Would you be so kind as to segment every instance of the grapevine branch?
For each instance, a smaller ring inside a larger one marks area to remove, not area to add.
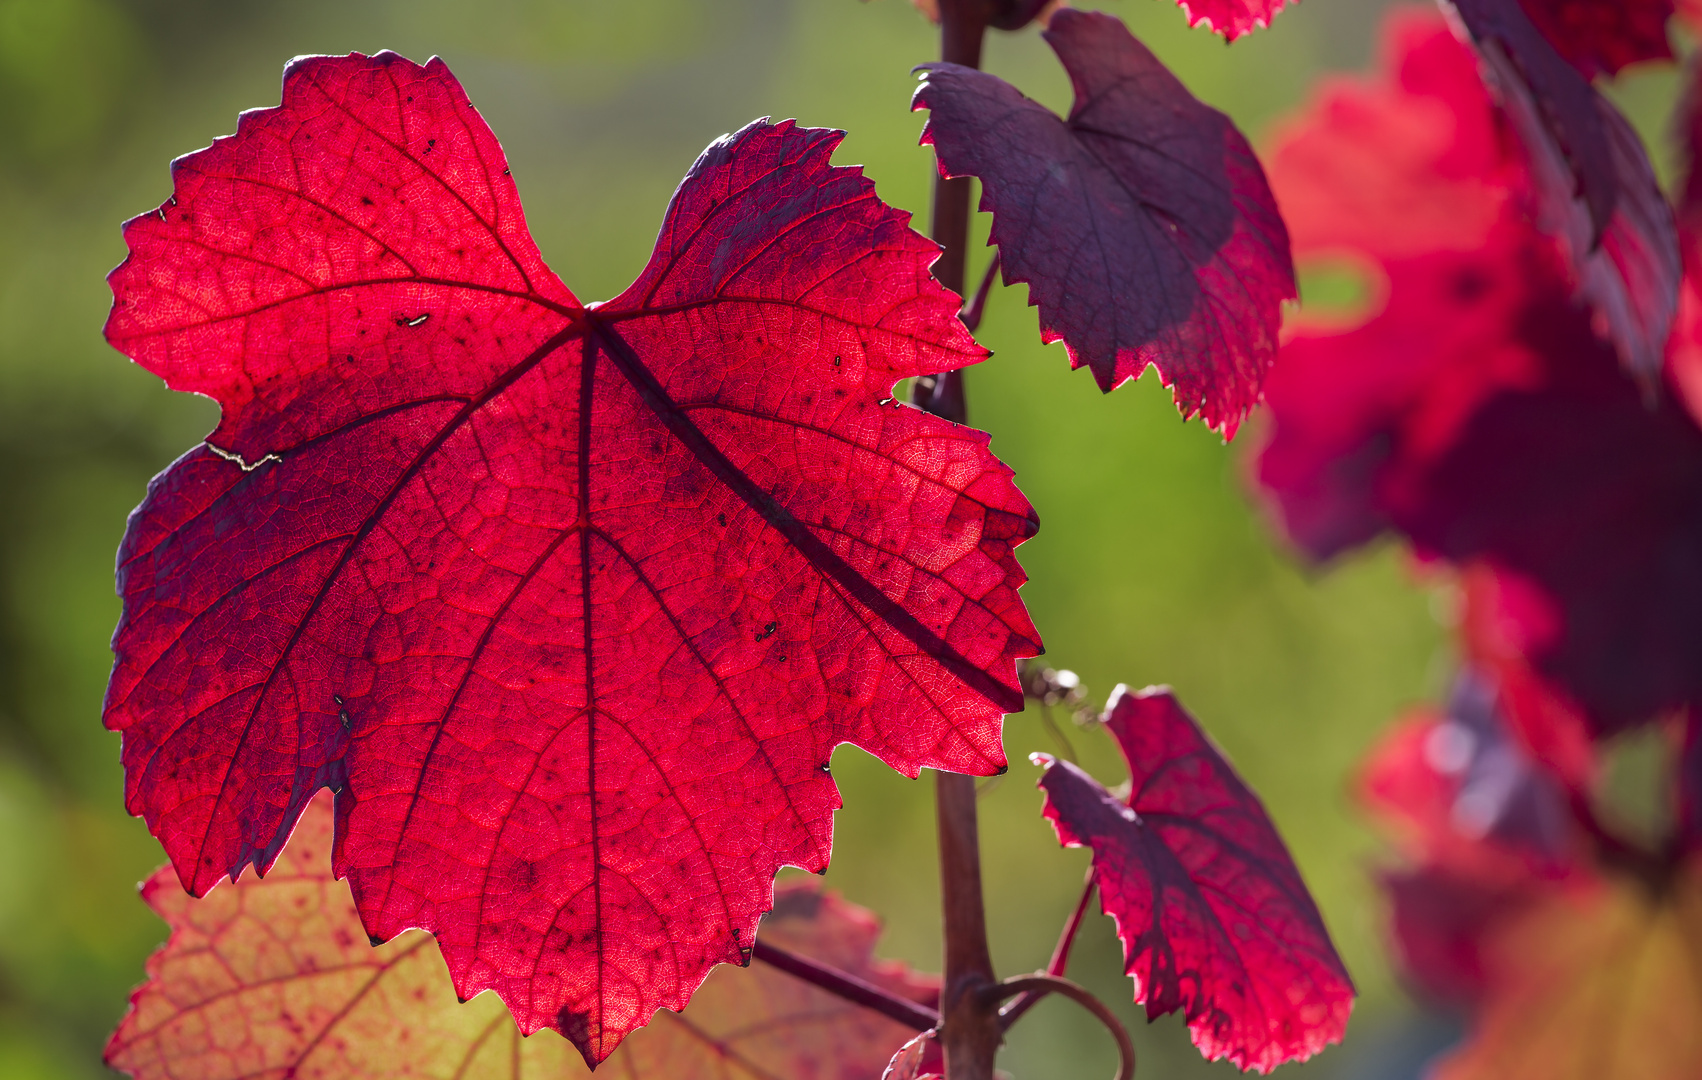
[[[917,1031],[928,1031],[939,1025],[939,1012],[918,1003],[891,993],[846,971],[765,942],[759,937],[752,949],[753,958],[845,999],[886,1016]]]

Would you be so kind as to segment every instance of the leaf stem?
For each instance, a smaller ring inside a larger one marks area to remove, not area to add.
[[[980,873],[975,780],[963,774],[936,773],[936,802],[945,947],[940,1039],[945,1056],[947,1080],[993,1080],[995,1055],[1002,1041],[996,1002],[986,1003],[981,992],[996,985],[987,942]],[[943,250],[932,269],[936,280],[961,296],[964,292],[972,186],[970,177],[946,179],[935,169],[930,234]],[[941,61],[978,68],[989,15],[989,0],[940,0]],[[967,406],[961,369],[914,381],[911,401],[926,411],[960,424],[967,421]]]
[[[936,169],[933,184],[930,236],[944,249],[933,267],[933,276],[942,284],[962,296],[965,291],[966,259],[971,207],[972,181],[969,177],[946,179]],[[988,16],[986,0],[940,0],[941,61],[978,68]],[[967,409],[962,370],[955,370],[916,380],[912,390],[912,402],[927,411],[957,423],[966,423]]]
[[[932,1030],[941,1022],[938,1012],[914,1001],[901,997],[845,971],[764,941],[759,937],[752,947],[752,957],[810,984],[878,1013],[919,1032]]]
[[[1059,976],[1043,973],[1036,973],[1031,975],[1013,977],[979,991],[979,995],[987,1004],[996,1005],[998,1001],[1017,994],[1042,996],[1049,993],[1059,993],[1080,1004],[1106,1027],[1116,1041],[1120,1057],[1120,1064],[1114,1080],[1132,1080],[1135,1069],[1135,1053],[1128,1031],[1105,1004],[1083,987]]]
[[[941,1040],[945,1055],[948,1080],[992,1080],[994,1059],[1003,1037],[995,1009],[985,1005],[980,993],[996,984],[987,941],[980,872],[974,777],[941,771],[935,774],[945,948],[941,1009],[942,1023]]]
[[[1095,878],[1091,866],[1087,873],[1082,895],[1071,916],[1064,926],[1045,973],[1060,978],[1065,974],[1073,941],[1083,921],[1095,892]],[[1000,1025],[1002,1030],[1007,1030],[1025,1013],[1045,995],[1046,991],[1033,989],[1026,991],[1001,1010]]]

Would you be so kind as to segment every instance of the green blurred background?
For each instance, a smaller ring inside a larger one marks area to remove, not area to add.
[[[582,299],[612,296],[642,267],[672,187],[707,141],[762,114],[850,130],[837,161],[864,164],[887,201],[924,212],[932,165],[907,106],[913,65],[934,55],[934,31],[902,0],[485,0],[312,0],[282,5],[228,0],[0,0],[0,831],[0,1078],[103,1076],[99,1051],[164,929],[135,896],[135,886],[163,857],[141,824],[124,816],[117,739],[99,724],[110,633],[119,611],[112,589],[113,548],[148,479],[212,428],[214,405],[172,393],[102,343],[107,271],[124,256],[119,221],[157,205],[170,191],[166,161],[232,130],[239,109],[277,104],[280,67],[293,54],[391,48],[417,59],[443,55],[504,143],[543,254]],[[1039,510],[1045,527],[1020,553],[1032,580],[1023,592],[1055,663],[1078,671],[1099,700],[1117,683],[1171,682],[1263,795],[1317,896],[1362,994],[1347,1042],[1301,1069],[1320,1077],[1409,1077],[1449,1036],[1447,1021],[1422,1015],[1400,993],[1381,950],[1380,905],[1367,877],[1378,849],[1349,797],[1350,771],[1386,719],[1444,686],[1450,661],[1437,599],[1414,586],[1399,552],[1387,546],[1318,575],[1303,572],[1276,543],[1246,492],[1247,453],[1258,424],[1231,447],[1196,424],[1183,425],[1152,376],[1105,398],[1038,336],[1021,288],[996,290],[980,337],[997,355],[969,376],[971,414]],[[1257,141],[1323,71],[1363,68],[1372,56],[1382,0],[1308,0],[1232,48],[1187,24],[1171,0],[1107,0],[1201,98],[1229,112]],[[829,883],[887,918],[886,953],[937,970],[939,937],[930,784],[893,775],[861,752],[843,747],[833,762],[845,794]],[[984,793],[983,844],[995,957],[1002,973],[1040,967],[1081,886],[1085,854],[1061,851],[1040,817],[1028,752],[1055,747],[1030,711],[1007,723],[1012,772]],[[1135,1030],[1145,1078],[1207,1073],[1178,1022],[1139,1023],[1108,920],[1092,917],[1071,972],[1115,1005]],[[1107,1038],[1066,1005],[1046,1003],[1015,1031],[1002,1067],[1018,1078],[1109,1074],[1115,1059]],[[1068,82],[1033,30],[991,40],[986,65],[1055,109],[1068,107]],[[1084,763],[1112,784],[1124,776],[1101,734],[1075,733]],[[1665,86],[1633,83],[1627,99],[1654,101]]]

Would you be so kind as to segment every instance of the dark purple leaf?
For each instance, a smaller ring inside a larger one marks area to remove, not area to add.
[[[932,111],[922,141],[934,145],[945,174],[979,176],[983,185],[982,208],[994,214],[991,241],[999,246],[1005,280],[1030,284],[1030,302],[1039,306],[1042,340],[1065,342],[1073,367],[1089,366],[1105,392],[1155,365],[1182,412],[1230,435],[1258,398],[1276,347],[1282,302],[1296,295],[1287,234],[1256,156],[1226,116],[1198,101],[1117,19],[1064,9],[1055,14],[1045,35],[1072,78],[1076,102],[1065,121],[990,74],[951,64],[928,64],[912,106]]]

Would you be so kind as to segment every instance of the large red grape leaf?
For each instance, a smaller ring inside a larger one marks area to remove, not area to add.
[[[1526,14],[1561,55],[1588,77],[1617,73],[1622,67],[1642,61],[1672,59],[1673,55],[1666,33],[1666,24],[1674,9],[1674,0],[1519,0]]]
[[[426,933],[412,930],[379,947],[369,947],[348,888],[331,877],[332,809],[322,795],[309,806],[277,863],[264,881],[250,878],[192,901],[166,866],[143,886],[144,899],[171,925],[171,938],[148,963],[148,977],[107,1047],[108,1064],[140,1080],[201,1080],[426,1077],[463,1080],[590,1076],[573,1045],[547,1031],[525,1040],[500,1001],[488,993],[461,1005]],[[684,1014],[667,1013],[619,1047],[606,1065],[620,1075],[712,1080],[792,1078],[869,1080],[908,1035],[903,1026],[760,964],[714,972]],[[806,880],[781,887],[760,931],[763,939],[845,970],[923,1004],[937,998],[937,981],[871,957],[880,926],[869,913]]]
[[[1682,267],[1673,213],[1661,191],[1641,140],[1622,115],[1536,29],[1517,0],[1453,0],[1453,6],[1478,50],[1503,107],[1524,148],[1537,221],[1568,253],[1579,294],[1593,307],[1598,332],[1613,341],[1626,368],[1650,384],[1658,381],[1666,339],[1676,311]]]
[[[934,144],[943,173],[979,177],[1006,281],[1028,283],[1045,342],[1064,341],[1073,367],[1089,366],[1103,392],[1155,366],[1186,418],[1198,415],[1229,436],[1256,402],[1275,351],[1283,301],[1296,296],[1287,234],[1255,154],[1227,117],[1197,100],[1120,22],[1107,15],[1062,9],[1044,34],[1071,76],[1076,102],[1064,121],[991,74],[952,64],[927,64],[912,107],[931,110],[921,141]]]
[[[1073,764],[1035,754],[1045,769],[1038,784],[1046,794],[1044,811],[1065,846],[1090,846],[1103,910],[1115,920],[1138,1001],[1144,1001],[1148,1018],[1183,1009],[1196,1047],[1209,1059],[1227,1058],[1239,1067],[1264,1073],[1286,1061],[1308,1058],[1344,1035],[1355,991],[1310,894],[1258,799],[1167,689],[1154,687],[1136,694],[1119,687],[1107,707],[1106,722],[1129,764],[1133,790],[1125,802]]]
[[[985,355],[954,317],[958,300],[927,273],[936,253],[855,169],[828,165],[839,133],[760,121],[712,145],[681,184],[642,277],[615,301],[583,308],[539,260],[499,146],[445,67],[384,55],[297,60],[286,72],[282,107],[244,114],[236,136],[176,162],[173,198],[125,226],[132,254],[114,274],[109,340],[177,389],[208,393],[225,409],[215,435],[155,480],[120,549],[121,620],[105,719],[124,736],[128,808],[147,819],[192,893],[273,859],[315,789],[338,789],[337,873],[349,876],[367,931],[384,940],[414,926],[434,932],[463,997],[494,987],[527,1032],[554,1025],[596,1062],[659,1007],[680,1008],[713,964],[744,958],[779,865],[826,866],[837,791],[826,769],[833,746],[848,740],[911,775],[924,766],[988,774],[1003,768],[999,717],[1022,703],[1013,660],[1038,651],[1012,549],[1035,530],[1034,515],[981,435],[892,402],[895,380],[970,364]]]

